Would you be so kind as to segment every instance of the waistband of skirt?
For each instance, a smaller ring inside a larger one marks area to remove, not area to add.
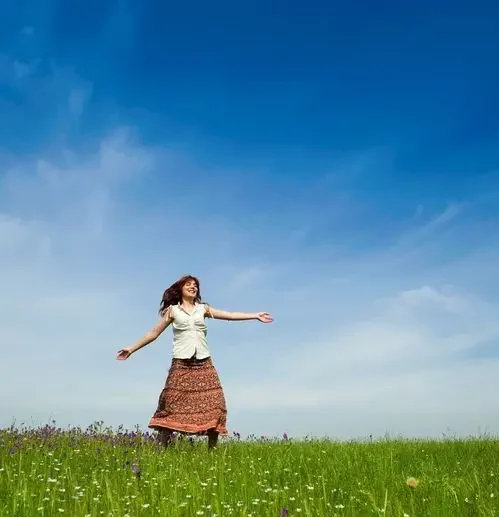
[[[173,358],[172,360],[172,364],[181,365],[199,365],[211,362],[211,356],[208,356],[208,357],[200,359],[194,358],[196,357],[186,358]]]

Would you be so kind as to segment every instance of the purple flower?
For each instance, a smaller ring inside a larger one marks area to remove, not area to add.
[[[282,507],[281,513],[281,517],[288,517],[289,511],[288,513],[288,509],[284,507],[283,509]]]
[[[138,479],[140,479],[141,475],[141,472],[139,466],[135,464],[133,464],[131,468],[131,471],[135,474]]]
[[[288,437],[287,433],[284,433],[283,435],[283,439],[286,441],[288,441],[289,438]]]
[[[18,449],[16,448],[18,447],[13,447],[9,450],[9,454],[12,455],[16,453]]]

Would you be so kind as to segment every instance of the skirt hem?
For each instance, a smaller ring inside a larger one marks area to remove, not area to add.
[[[161,418],[152,418],[147,427],[158,430],[161,429],[168,429],[175,432],[179,432],[187,434],[205,434],[210,430],[215,429],[220,435],[225,436],[229,434],[226,427],[216,422],[213,422],[202,425],[184,424]]]

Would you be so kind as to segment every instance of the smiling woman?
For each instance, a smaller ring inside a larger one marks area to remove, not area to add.
[[[226,435],[227,408],[222,386],[208,347],[206,317],[232,321],[257,320],[263,323],[272,323],[272,318],[267,312],[253,313],[225,312],[214,308],[202,302],[199,280],[195,276],[188,275],[179,279],[164,292],[160,308],[160,320],[156,326],[134,345],[120,350],[116,359],[124,360],[139,349],[156,340],[163,331],[171,324],[173,329],[173,359],[164,387],[159,397],[157,408],[148,426],[158,430],[160,441],[166,446],[170,444],[173,431],[187,434],[208,435],[208,445],[211,449],[216,446],[219,434]]]

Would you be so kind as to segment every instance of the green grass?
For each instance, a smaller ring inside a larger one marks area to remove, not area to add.
[[[203,439],[192,444],[185,440],[168,450],[160,450],[154,442],[140,434],[132,437],[97,431],[44,430],[0,430],[0,517],[62,516],[79,517],[218,516],[278,517],[282,516],[402,516],[418,517],[499,516],[499,441],[491,439],[428,441],[409,441],[387,440],[370,443],[353,442],[261,440],[243,441],[223,440],[215,451],[209,452]],[[406,482],[412,476],[420,482],[416,488],[410,488]]]

